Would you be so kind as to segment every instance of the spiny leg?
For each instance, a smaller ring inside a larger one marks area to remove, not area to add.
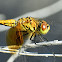
[[[48,41],[48,39],[44,37],[40,34],[40,35],[37,36],[40,38],[40,41],[46,41],[44,40]]]
[[[33,40],[36,45],[36,41],[32,38],[36,37],[36,33],[34,32],[33,31],[30,35],[30,39],[32,42]]]
[[[35,45],[36,43],[36,41],[32,38],[35,37],[36,37],[36,33],[34,32],[32,32],[30,36],[30,40],[34,41]],[[40,39],[40,41],[46,41],[44,40],[48,41],[48,39],[42,36],[41,35],[40,33],[38,36]]]
[[[37,43],[35,42],[37,41],[33,40],[35,44]],[[35,33],[35,37],[36,39],[36,35]]]

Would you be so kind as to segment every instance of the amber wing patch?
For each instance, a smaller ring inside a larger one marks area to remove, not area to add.
[[[7,42],[7,46],[8,44],[9,48],[13,49],[17,49],[21,47],[23,43],[23,37],[21,32],[19,31],[14,27],[15,28],[11,28],[8,30],[7,39],[6,37],[7,41],[6,39]]]

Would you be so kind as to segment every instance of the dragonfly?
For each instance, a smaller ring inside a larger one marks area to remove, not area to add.
[[[43,20],[39,20],[33,17],[28,17],[24,18],[24,17],[17,20],[19,21],[17,21],[13,19],[5,20],[0,20],[0,25],[10,26],[11,28],[8,30],[6,40],[7,44],[9,49],[20,49],[23,45],[24,43],[25,45],[25,39],[28,38],[31,40],[33,40],[33,39],[36,35],[41,36],[40,38],[42,41],[42,36],[40,35],[44,35],[47,34],[50,29],[50,25],[45,21]],[[28,40],[28,42],[29,42],[29,41]],[[35,43],[36,45],[36,42]]]

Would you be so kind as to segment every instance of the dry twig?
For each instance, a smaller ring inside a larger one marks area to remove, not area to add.
[[[53,56],[58,57],[62,57],[62,54],[39,54],[35,52],[25,52],[24,50],[23,54],[21,51],[20,53],[18,52],[19,50],[8,51],[12,49],[8,49],[8,47],[6,46],[0,46],[0,52],[7,53],[17,54],[30,56],[46,56],[44,57]],[[25,45],[24,48],[34,48],[43,46],[47,45],[45,46],[58,45],[62,45],[62,41],[54,40],[55,41],[46,42],[36,43],[38,44],[33,43]]]

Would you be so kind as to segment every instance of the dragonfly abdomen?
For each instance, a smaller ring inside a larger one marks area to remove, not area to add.
[[[16,26],[17,22],[16,20],[11,19],[9,20],[0,20],[0,24],[7,26],[13,27]]]

